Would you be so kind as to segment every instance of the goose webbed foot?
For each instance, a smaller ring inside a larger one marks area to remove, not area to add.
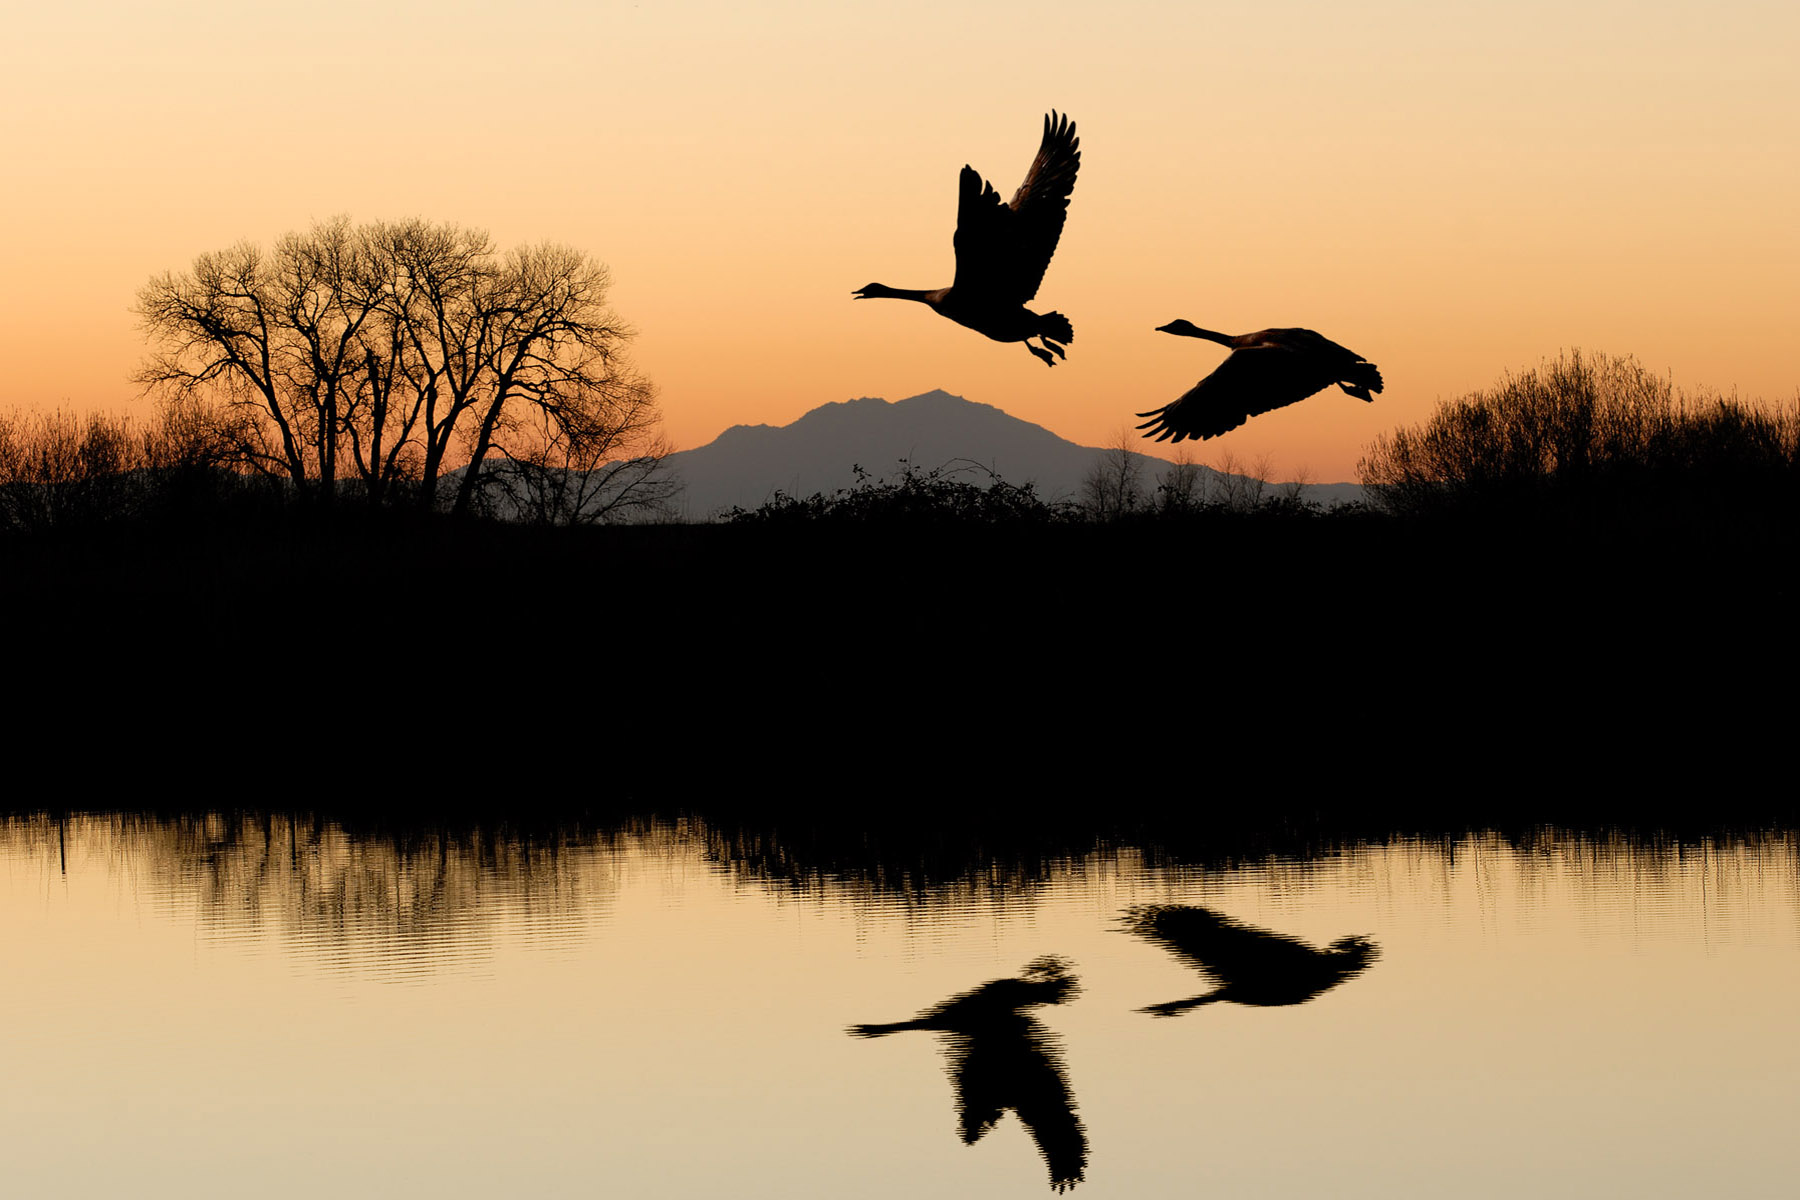
[[[1031,354],[1045,362],[1046,365],[1054,367],[1055,360],[1050,353],[1033,345],[1029,342],[1025,342],[1025,346]]]

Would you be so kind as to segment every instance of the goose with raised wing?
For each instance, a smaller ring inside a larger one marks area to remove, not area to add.
[[[1027,964],[1019,977],[994,980],[951,998],[905,1022],[853,1025],[848,1032],[857,1037],[873,1038],[908,1030],[930,1030],[946,1035],[945,1046],[963,1142],[972,1145],[997,1125],[1007,1111],[1014,1111],[1037,1146],[1048,1169],[1053,1190],[1063,1192],[1084,1179],[1088,1145],[1056,1036],[1025,1009],[1068,1002],[1080,991],[1070,963],[1055,956],[1043,956]]]
[[[960,173],[957,227],[954,236],[956,270],[952,286],[935,290],[908,290],[872,283],[852,293],[857,298],[895,298],[922,302],[945,317],[1000,342],[1024,342],[1029,352],[1052,367],[1074,337],[1071,322],[1058,311],[1040,314],[1025,307],[1036,295],[1061,235],[1080,160],[1074,123],[1053,111],[1045,118],[1040,149],[1010,204],[968,164]],[[1037,337],[1043,348],[1030,344]]]
[[[1233,349],[1222,364],[1181,397],[1162,408],[1136,414],[1151,419],[1137,426],[1158,441],[1211,438],[1237,428],[1253,417],[1296,403],[1334,384],[1349,394],[1369,403],[1384,387],[1379,369],[1360,355],[1306,328],[1277,328],[1236,336],[1202,329],[1183,319],[1158,327],[1159,332],[1210,340]]]

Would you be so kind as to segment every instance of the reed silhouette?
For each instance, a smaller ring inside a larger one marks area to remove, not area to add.
[[[1205,339],[1234,348],[1224,362],[1180,398],[1161,408],[1136,414],[1153,419],[1136,426],[1158,441],[1210,438],[1234,430],[1251,418],[1302,400],[1335,383],[1348,394],[1368,402],[1384,388],[1379,370],[1361,356],[1311,330],[1299,328],[1269,329],[1243,335],[1230,335],[1202,329],[1182,319],[1157,328],[1160,332]]]
[[[999,193],[968,164],[960,172],[957,228],[954,237],[956,272],[952,286],[934,290],[895,289],[875,282],[854,291],[855,298],[896,298],[928,304],[936,313],[1000,342],[1024,342],[1029,352],[1051,366],[1066,353],[1062,343],[1073,342],[1072,325],[1058,312],[1039,314],[1024,306],[1035,297],[1060,238],[1080,159],[1074,123],[1053,111],[1045,117],[1040,149],[1010,204],[1002,204]],[[1029,344],[1032,337],[1038,337],[1044,349]]]
[[[1149,1006],[1139,1010],[1165,1018],[1208,1003],[1225,1002],[1264,1007],[1294,1005],[1313,999],[1366,969],[1378,955],[1378,947],[1364,936],[1342,937],[1321,951],[1289,936],[1248,926],[1200,906],[1151,905],[1129,909],[1124,918],[1129,931],[1165,947],[1219,984],[1214,990],[1191,998]]]
[[[971,1145],[996,1125],[1008,1108],[1016,1112],[1045,1160],[1053,1190],[1061,1192],[1083,1180],[1088,1146],[1053,1033],[1022,1009],[1067,1002],[1080,988],[1066,960],[1046,955],[1027,964],[1019,977],[994,980],[952,998],[905,1022],[852,1025],[849,1033],[866,1039],[914,1029],[946,1033],[947,1070],[954,1088],[961,1140]]]

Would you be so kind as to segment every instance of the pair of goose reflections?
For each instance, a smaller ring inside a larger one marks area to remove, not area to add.
[[[993,980],[951,998],[908,1021],[850,1026],[851,1035],[868,1038],[917,1029],[943,1033],[962,1140],[970,1146],[996,1125],[1008,1109],[1015,1111],[1046,1162],[1053,1190],[1063,1192],[1084,1179],[1089,1148],[1061,1057],[1059,1039],[1025,1009],[1068,1002],[1080,989],[1067,960],[1048,955],[1028,963],[1019,977]],[[1198,906],[1154,905],[1129,908],[1123,918],[1126,930],[1166,948],[1218,985],[1200,996],[1149,1006],[1138,1011],[1166,1018],[1206,1004],[1225,1002],[1264,1007],[1295,1005],[1311,1000],[1367,969],[1379,950],[1366,936],[1343,937],[1322,950],[1285,935],[1252,927]]]
[[[909,1030],[929,1030],[946,1034],[945,1046],[963,1143],[973,1145],[1010,1110],[1015,1111],[1044,1158],[1053,1190],[1063,1192],[1085,1178],[1088,1139],[1078,1116],[1056,1036],[1025,1009],[1070,1001],[1080,989],[1067,961],[1050,955],[1028,963],[1019,977],[993,980],[931,1008],[908,1022],[852,1025],[849,1033],[866,1039]]]

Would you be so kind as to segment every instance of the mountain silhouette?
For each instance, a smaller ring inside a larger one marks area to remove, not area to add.
[[[899,476],[902,460],[921,471],[959,462],[969,464],[975,482],[986,468],[1012,484],[1035,483],[1038,495],[1047,500],[1078,498],[1083,480],[1106,450],[1081,446],[992,406],[936,390],[895,402],[868,397],[820,406],[786,426],[734,425],[706,446],[669,455],[664,464],[685,483],[682,504],[689,519],[704,520],[729,507],[756,508],[780,491],[797,498],[854,486],[858,465],[874,480]],[[1301,496],[1325,504],[1361,499],[1362,489],[1356,484],[1304,485]],[[1142,464],[1144,492],[1151,494],[1169,464],[1160,458],[1135,454]]]

